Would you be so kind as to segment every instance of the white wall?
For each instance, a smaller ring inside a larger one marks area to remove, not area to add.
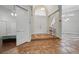
[[[0,36],[5,36],[12,35],[16,35],[16,21],[15,18],[10,14],[13,12],[12,9],[6,8],[5,4],[3,7],[1,4],[0,9],[0,34],[1,32]]]
[[[56,13],[56,36],[60,38],[61,38],[61,30],[62,26],[61,25],[61,20],[60,22],[61,18],[60,14],[61,12],[60,11]]]
[[[64,10],[62,12],[63,12],[63,16],[62,16],[62,33],[71,33],[71,34],[79,34],[79,8],[78,8],[79,6],[63,6],[63,8],[62,9]],[[67,8],[67,7],[69,7]],[[66,7],[66,8],[65,7]],[[66,9],[66,10],[65,9]],[[68,11],[69,10],[69,11]]]

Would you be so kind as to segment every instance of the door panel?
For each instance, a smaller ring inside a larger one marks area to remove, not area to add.
[[[48,25],[46,16],[41,16],[40,19],[41,17],[40,21],[41,31],[41,33],[47,34],[47,23]]]
[[[6,36],[6,22],[0,22],[0,36]]]
[[[30,8],[28,11],[22,9],[16,6],[16,10],[17,18],[16,16],[17,22],[17,45],[23,44],[23,43],[31,41],[30,26],[30,19],[31,15],[29,13],[31,12],[29,10],[31,10]]]
[[[9,36],[14,35],[16,35],[16,23],[12,22],[7,22],[7,26],[6,24],[7,28],[6,27],[7,31],[7,35],[11,35]]]
[[[41,32],[40,27],[40,20],[38,16],[37,15],[34,19],[34,21],[33,25],[34,25],[33,29],[34,29],[33,33],[36,34],[40,33]]]
[[[47,34],[47,23],[48,25],[46,16],[35,16],[34,19],[34,21],[33,25],[34,23],[33,27],[33,31],[34,29],[33,34]]]

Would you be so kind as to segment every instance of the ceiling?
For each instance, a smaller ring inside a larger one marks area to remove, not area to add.
[[[39,6],[44,6],[47,10],[47,15],[49,15],[58,9],[58,5],[34,5],[33,8],[38,7],[39,9]],[[1,5],[4,7],[12,11],[14,10],[14,6],[12,5]],[[27,5],[19,5],[22,7],[26,9],[26,6],[29,6]],[[44,12],[40,12],[42,13]],[[42,15],[44,14],[40,14]],[[66,8],[67,8],[67,7],[66,6]]]
[[[43,7],[45,7],[47,10],[47,15],[49,15],[57,10],[58,10],[58,5],[34,5],[33,8],[38,7],[37,11],[38,9],[39,11],[40,6]],[[40,14],[40,13],[39,12],[39,14]]]
[[[46,7],[48,11],[48,15],[49,15],[58,9],[58,6],[56,5],[45,5],[45,7]]]
[[[13,11],[14,7],[13,5],[2,5],[3,7],[11,11]]]
[[[77,5],[63,5],[62,8],[62,13],[68,13],[74,11],[78,11],[79,10],[79,6]]]

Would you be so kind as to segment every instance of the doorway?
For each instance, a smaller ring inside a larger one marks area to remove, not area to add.
[[[32,35],[32,39],[42,39],[40,38],[44,39],[48,34],[48,19],[46,9],[44,6],[33,6],[36,8],[33,8],[33,27],[32,25],[33,30]]]

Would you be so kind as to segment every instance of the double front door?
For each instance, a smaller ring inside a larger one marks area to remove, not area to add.
[[[47,23],[48,25],[47,20],[46,16],[35,16],[33,22],[33,34],[47,34]]]

